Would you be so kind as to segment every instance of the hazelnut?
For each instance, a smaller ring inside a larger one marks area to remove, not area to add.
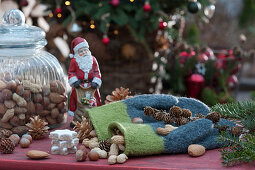
[[[29,90],[24,90],[23,96],[26,101],[29,101],[31,98],[31,91]]]
[[[33,100],[35,103],[41,103],[43,99],[41,94],[39,93],[38,93],[34,95]]]
[[[86,152],[82,150],[78,150],[76,153],[76,160],[80,162],[81,161],[85,161],[87,156],[87,152]]]
[[[7,84],[7,88],[10,90],[15,91],[17,86],[16,82],[13,80],[9,81]]]
[[[15,146],[19,143],[20,139],[20,137],[16,134],[12,134],[9,138],[10,140],[11,138],[11,140],[14,144]]]
[[[2,92],[3,98],[4,100],[8,100],[12,99],[12,92],[10,90],[6,89],[5,88]]]
[[[20,96],[22,96],[24,93],[24,87],[22,85],[18,85],[16,89],[16,93]]]
[[[58,90],[58,83],[55,81],[54,81],[50,83],[50,91],[53,92],[57,92]]]
[[[85,145],[80,145],[79,147],[79,151],[80,150],[87,152]]]
[[[28,139],[24,138],[23,137],[20,141],[20,146],[23,148],[28,148],[30,144],[30,141]]]
[[[99,154],[96,152],[89,152],[88,156],[91,161],[97,161],[99,158]]]
[[[32,136],[28,134],[24,134],[23,136],[22,134],[22,138],[26,138],[27,139],[31,142],[32,142]]]

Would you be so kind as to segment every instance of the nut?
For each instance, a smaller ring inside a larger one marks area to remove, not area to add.
[[[94,141],[93,141],[89,143],[89,148],[92,149],[99,146],[99,143]]]
[[[2,92],[3,98],[4,100],[8,100],[12,99],[12,92],[10,90],[6,89],[5,88]]]
[[[17,127],[15,126],[19,126],[19,122],[20,122],[19,118],[17,116],[13,116],[10,120],[9,122],[11,125]]]
[[[64,98],[66,97],[57,93],[50,93],[49,97],[51,102],[54,103],[58,104],[64,101],[65,101],[66,98]]]
[[[18,134],[20,136],[26,133],[27,133],[28,129],[26,126],[18,126],[11,129],[11,130],[14,134]]]
[[[58,104],[57,107],[59,110],[63,109],[65,106],[66,105],[65,102],[62,102]]]
[[[30,141],[28,139],[24,138],[23,137],[20,141],[20,146],[23,148],[28,148],[30,144]]]
[[[87,156],[87,152],[86,152],[83,150],[78,150],[76,153],[76,159],[78,162],[85,161]]]
[[[7,88],[12,91],[16,91],[17,84],[16,83],[14,80],[10,80],[12,81],[7,82]]]
[[[119,135],[114,135],[111,139],[113,143],[118,144],[125,144],[125,140],[123,136]]]
[[[33,100],[35,103],[41,103],[43,99],[42,95],[39,93],[38,93],[34,95]]]
[[[51,116],[53,119],[57,118],[59,114],[59,110],[56,108],[54,108],[51,112]]]
[[[5,123],[9,121],[14,115],[14,109],[8,109],[2,118],[1,121]]]
[[[12,129],[13,127],[10,123],[6,122],[2,122],[0,119],[0,127],[7,129]]]
[[[31,82],[28,80],[23,80],[23,85],[25,89],[28,89],[32,91],[30,92],[37,93],[42,92],[42,86],[38,84],[35,84]]]
[[[20,96],[22,96],[24,93],[24,89],[23,85],[18,85],[16,89],[16,93]]]
[[[116,155],[112,155],[110,156],[109,156],[108,160],[108,164],[112,165],[110,164],[116,164],[117,162],[117,156]]]
[[[11,139],[15,146],[19,143],[20,139],[20,138],[17,134],[13,134],[8,138]]]
[[[29,90],[24,90],[23,96],[26,101],[30,101],[31,99],[31,91]]]
[[[53,92],[57,92],[58,90],[58,83],[55,81],[54,81],[50,83],[50,91]]]
[[[47,108],[47,109],[51,110],[56,107],[56,104],[52,103],[50,103]]]
[[[89,152],[88,156],[91,161],[97,161],[99,158],[99,154],[96,152]]]
[[[4,103],[7,108],[10,109],[14,108],[14,107],[16,104],[14,101],[10,100],[5,100]]]
[[[46,118],[47,122],[48,120],[49,125],[51,125],[56,124],[56,119],[54,119],[49,115],[47,115]]]
[[[48,157],[50,154],[47,153],[42,151],[36,150],[31,150],[27,152],[26,155],[28,157],[32,159],[42,159]]]
[[[202,156],[205,152],[205,147],[201,145],[195,144],[191,144],[193,145],[189,145],[188,149],[188,153],[190,156],[199,157],[197,156]]]
[[[22,97],[15,93],[14,93],[12,98],[13,98],[14,101],[21,107],[26,107],[27,105],[27,104],[26,100]]]
[[[35,105],[32,101],[31,101],[27,103],[27,113],[32,114],[36,113],[35,112],[35,108],[36,110]]]
[[[41,116],[45,116],[51,113],[49,112],[51,111],[45,110],[41,111],[40,113],[37,113]]]
[[[108,153],[109,156],[114,155],[116,155],[117,156],[119,152],[119,150],[118,145],[113,143],[110,148],[109,155]]]
[[[58,88],[57,93],[62,94],[66,93],[65,92],[65,89],[63,83],[61,81],[57,80],[56,81],[58,85]]]
[[[42,104],[36,103],[35,106],[35,110],[37,114],[38,114],[43,111],[43,107]]]
[[[22,134],[22,138],[25,138],[29,140],[31,144],[32,140],[32,136],[28,134],[24,134],[23,136]]]
[[[161,135],[165,135],[169,134],[172,130],[169,128],[164,128],[158,127],[156,130],[157,134]]]
[[[43,97],[43,106],[46,107],[50,104],[50,99],[47,97]]]
[[[121,163],[121,164],[125,162],[127,162],[125,161],[129,158],[124,154],[121,154],[117,156],[117,163]]]
[[[20,120],[25,120],[26,116],[26,115],[22,113],[23,114],[19,114],[18,117]]]

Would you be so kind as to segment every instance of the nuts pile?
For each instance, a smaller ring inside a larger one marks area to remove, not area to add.
[[[0,126],[6,129],[10,129],[14,133],[20,135],[25,134],[28,128],[24,125],[29,122],[29,118],[34,115],[40,115],[40,117],[46,121],[51,125],[59,123],[62,123],[64,119],[64,115],[67,111],[66,107],[66,103],[67,98],[65,95],[65,90],[64,86],[61,82],[57,80],[50,83],[50,85],[44,85],[44,86],[35,83],[31,80],[23,80],[16,78],[17,79],[12,79],[10,74],[5,74],[0,81]]]
[[[95,161],[99,159],[104,159],[108,158],[108,164],[124,163],[129,158],[123,153],[125,150],[125,140],[123,136],[119,130],[114,129],[115,133],[114,133],[110,143],[106,140],[99,142],[97,137],[96,136],[90,139],[89,138],[85,138],[82,143],[83,144],[82,146],[90,148],[91,150],[88,156],[91,161]],[[85,153],[87,149],[79,149],[76,153],[76,160],[79,161],[85,161],[87,153]],[[108,143],[110,147],[110,150],[108,150]]]

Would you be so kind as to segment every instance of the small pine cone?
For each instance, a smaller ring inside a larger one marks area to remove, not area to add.
[[[225,131],[230,127],[227,125],[222,125],[218,127],[217,128],[219,133],[223,132],[227,132]]]
[[[1,128],[0,131],[0,139],[3,138],[7,138],[11,136],[13,134],[11,130],[9,130]]]
[[[162,121],[163,119],[163,112],[161,111],[157,111],[159,112],[155,112],[153,115],[153,118],[158,121]]]
[[[179,126],[187,124],[189,122],[187,118],[181,117],[177,118],[176,119],[176,124]]]
[[[186,118],[190,118],[192,116],[192,112],[188,109],[183,109],[182,116]]]
[[[144,109],[144,113],[146,116],[150,116],[154,114],[155,112],[155,111],[152,107],[148,106],[147,105]]]
[[[202,114],[200,113],[196,114],[195,113],[195,117],[202,118],[206,117]]]
[[[177,106],[174,106],[170,108],[169,113],[173,115],[173,116],[177,118],[182,116],[182,112],[183,112],[181,108]]]
[[[99,142],[99,148],[102,150],[106,150],[104,151],[109,152],[110,151],[111,143],[112,145],[111,140],[101,140],[103,141]]]
[[[208,114],[205,118],[210,120],[214,123],[218,123],[220,121],[221,117],[221,115],[217,112],[212,112]]]
[[[165,123],[170,124],[174,123],[175,121],[175,120],[171,115],[170,113],[166,113],[168,114],[164,114],[163,119]]]
[[[242,132],[242,127],[237,126],[233,126],[230,131],[231,134],[237,136],[239,136]]]
[[[13,142],[12,143],[11,139],[7,138],[3,139],[0,141],[0,152],[4,154],[9,154],[13,152],[15,148],[15,146]]]

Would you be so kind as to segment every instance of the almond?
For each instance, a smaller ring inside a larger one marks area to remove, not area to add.
[[[4,81],[0,80],[0,89],[1,91],[7,87],[7,85]]]
[[[193,145],[189,145],[188,149],[188,153],[190,156],[199,157],[197,156],[202,156],[205,152],[205,147],[201,145],[197,144],[191,144]]]
[[[49,97],[51,102],[54,103],[58,104],[64,101],[65,101],[65,96],[61,95],[57,93],[50,93]]]

